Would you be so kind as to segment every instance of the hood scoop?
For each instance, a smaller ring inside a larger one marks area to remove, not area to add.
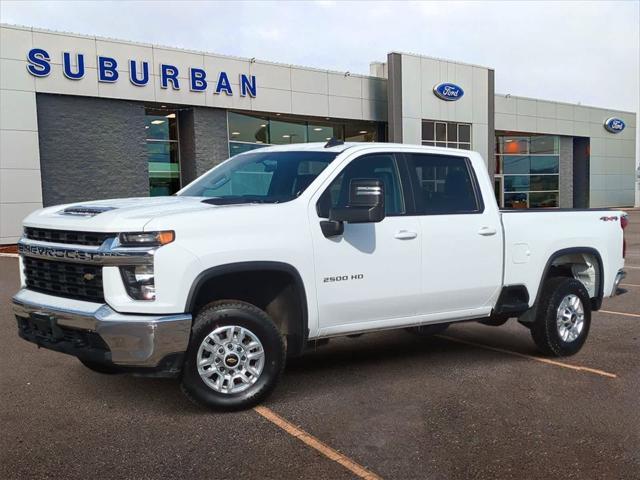
[[[62,215],[69,215],[87,217],[93,217],[101,213],[115,209],[115,207],[101,206],[72,206],[74,207],[69,207],[59,212]]]

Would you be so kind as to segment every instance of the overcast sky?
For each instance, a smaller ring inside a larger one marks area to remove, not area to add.
[[[640,1],[602,2],[363,2],[318,1],[314,2],[152,2],[34,2],[1,0],[0,12],[2,22],[172,46],[343,71],[368,73],[370,61],[385,61],[388,51],[405,51],[493,67],[496,71],[496,92],[638,111],[639,98],[640,26]]]

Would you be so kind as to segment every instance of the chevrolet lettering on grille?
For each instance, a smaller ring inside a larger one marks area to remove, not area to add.
[[[81,263],[88,263],[104,265],[114,264],[136,264],[151,263],[153,260],[153,252],[145,249],[137,249],[137,251],[131,251],[127,250],[119,251],[108,250],[92,251],[73,249],[67,249],[22,243],[18,243],[18,250],[21,255],[32,257]]]

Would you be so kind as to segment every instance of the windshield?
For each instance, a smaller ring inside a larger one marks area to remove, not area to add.
[[[243,203],[277,203],[289,201],[298,197],[328,165],[338,154],[334,152],[326,152],[299,151],[295,152],[252,152],[238,155],[231,158],[207,173],[179,192],[180,196],[207,197],[207,202],[218,204]]]

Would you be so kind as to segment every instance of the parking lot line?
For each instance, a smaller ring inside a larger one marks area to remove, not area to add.
[[[626,284],[620,284],[620,286],[635,287],[640,287],[640,285],[634,284],[628,284],[624,283]]]
[[[367,480],[382,480],[382,478],[344,455],[338,452],[322,442],[318,439],[292,424],[268,408],[263,406],[258,406],[253,409],[263,417],[283,430],[290,435],[296,438],[331,460],[341,465],[360,478]]]
[[[613,311],[599,310],[599,312],[603,313],[619,315],[635,317],[640,318],[640,314],[629,313],[623,312],[617,312]]]
[[[616,374],[592,368],[569,364],[546,358],[529,355],[483,344],[460,339],[443,335],[436,335],[438,337],[455,342],[510,355],[521,357],[543,363],[568,369],[590,373],[610,378],[617,378]]]

